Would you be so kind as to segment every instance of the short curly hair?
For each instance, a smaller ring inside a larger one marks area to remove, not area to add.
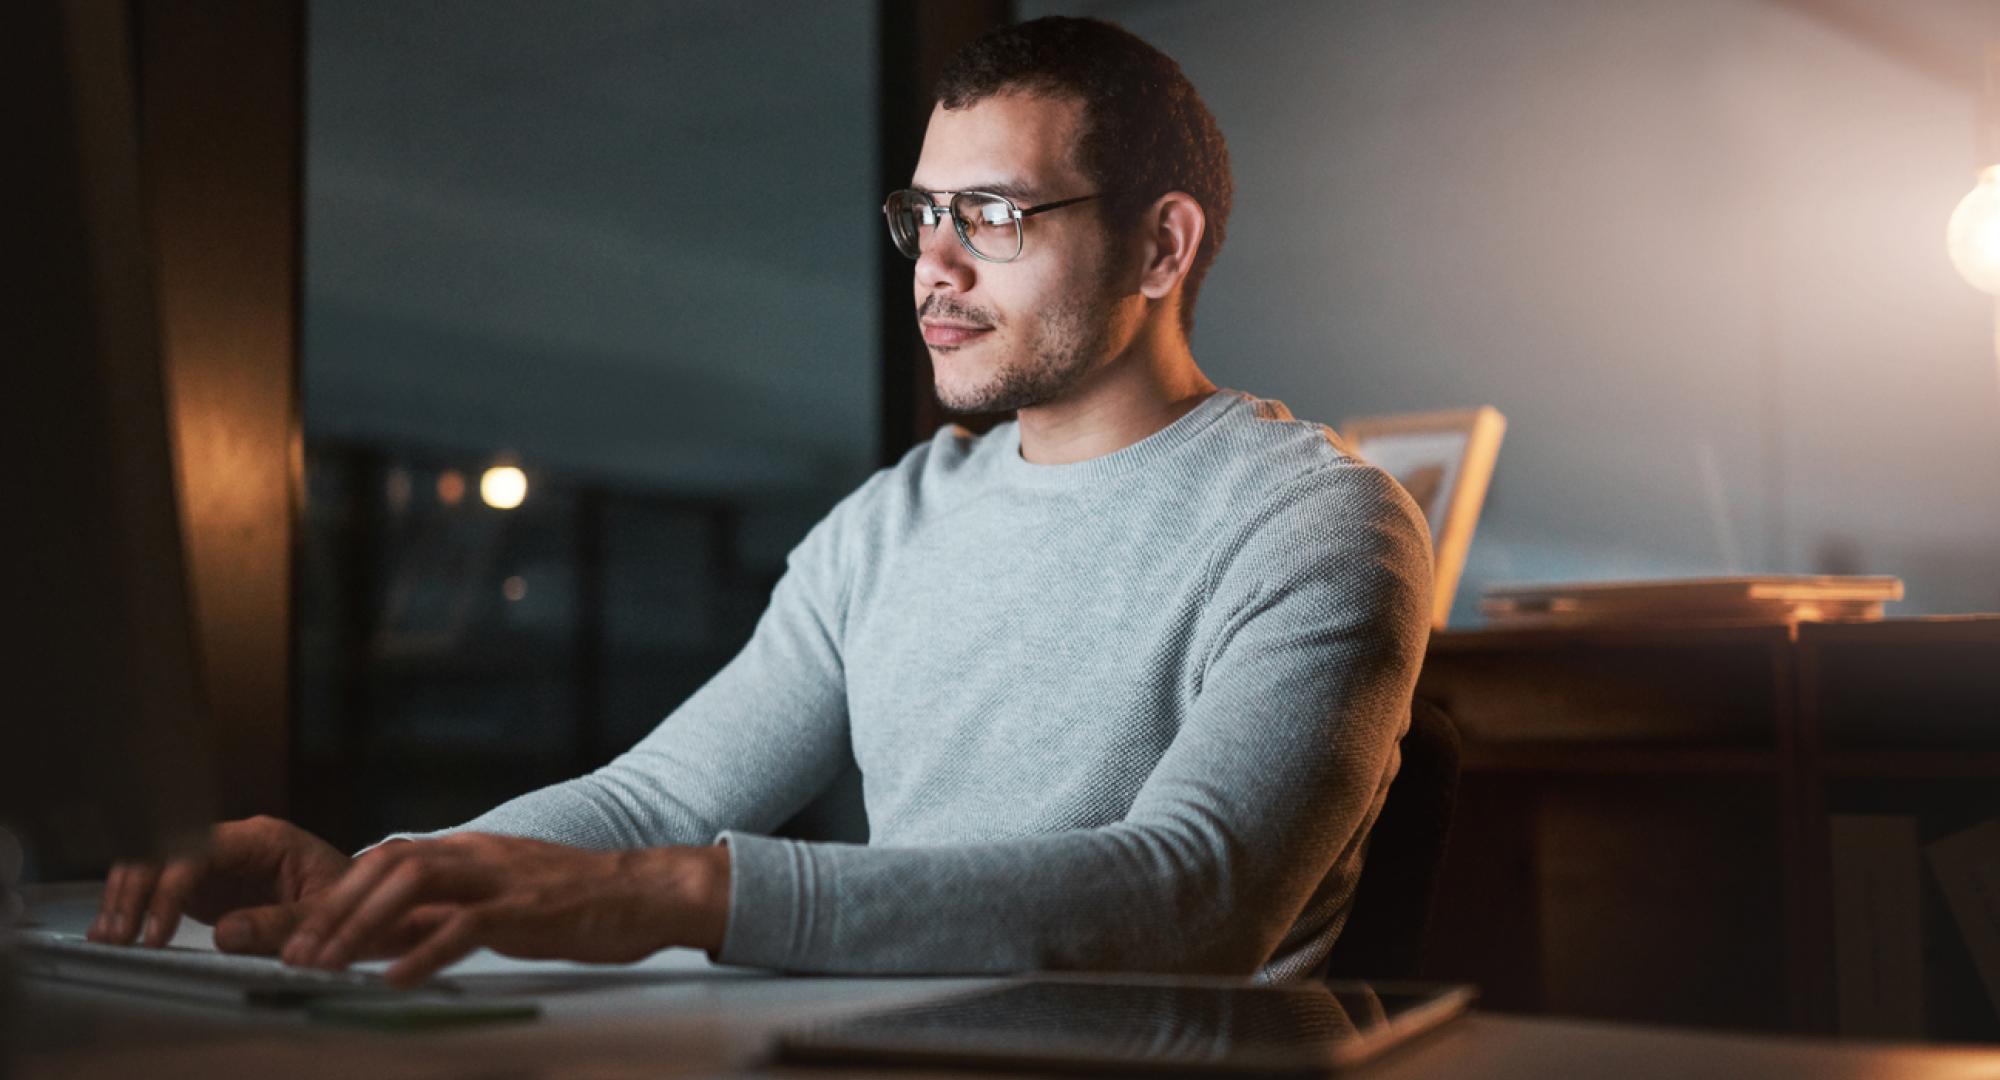
[[[1214,117],[1175,61],[1125,29],[1098,19],[1052,16],[990,30],[962,47],[945,63],[935,88],[935,100],[947,110],[963,109],[1008,90],[1081,100],[1083,111],[1079,140],[1073,152],[1078,169],[1105,195],[1101,202],[1103,219],[1114,236],[1127,233],[1157,198],[1173,190],[1188,194],[1202,206],[1205,231],[1185,281],[1179,316],[1182,332],[1192,334],[1194,305],[1201,285],[1222,244],[1233,192],[1227,147]]]

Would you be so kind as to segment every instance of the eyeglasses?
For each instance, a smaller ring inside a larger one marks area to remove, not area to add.
[[[958,238],[967,251],[982,261],[1008,263],[1020,255],[1023,243],[1022,221],[1028,217],[1098,198],[1098,193],[1021,208],[1005,195],[990,192],[970,191],[929,193],[908,189],[890,193],[883,209],[892,239],[901,253],[912,260],[920,256],[924,227],[937,227],[941,210],[948,209]],[[950,195],[945,207],[938,206],[933,200],[937,195]]]

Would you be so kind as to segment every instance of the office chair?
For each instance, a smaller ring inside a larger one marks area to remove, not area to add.
[[[1448,714],[1433,701],[1413,700],[1410,728],[1401,741],[1401,764],[1374,825],[1349,917],[1319,974],[1324,978],[1394,979],[1415,977],[1421,963],[1454,807],[1460,767],[1460,737]]]

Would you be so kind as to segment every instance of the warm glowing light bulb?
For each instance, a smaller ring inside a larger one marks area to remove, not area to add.
[[[486,470],[481,477],[480,486],[481,497],[488,505],[497,509],[512,509],[521,505],[527,492],[527,480],[522,470],[512,466],[496,466]]]
[[[1966,281],[1975,288],[1991,294],[2000,295],[2000,164],[1983,169],[1976,187],[1962,199],[1952,214],[1947,227],[1947,247],[1954,266]]]

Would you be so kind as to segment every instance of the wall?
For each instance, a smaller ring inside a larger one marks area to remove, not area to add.
[[[1943,252],[1944,220],[1973,182],[1976,96],[1854,29],[1854,10],[1901,38],[1954,58],[1974,58],[1980,39],[2000,40],[2000,10],[1971,0],[1930,0],[1887,7],[1767,0],[1428,0],[1424,2],[1022,2],[1021,18],[1060,11],[1112,18],[1174,55],[1209,102],[1230,142],[1238,189],[1228,242],[1202,296],[1194,352],[1217,382],[1285,400],[1299,415],[1336,424],[1347,416],[1493,403],[1511,424],[1453,617],[1468,622],[1484,584],[1509,581],[1753,571],[1892,573],[1908,582],[1904,613],[2000,610],[2000,413],[1990,300],[1959,281]]]

